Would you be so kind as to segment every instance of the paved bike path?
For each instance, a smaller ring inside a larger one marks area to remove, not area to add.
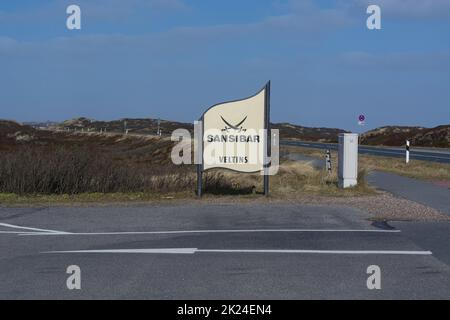
[[[450,189],[442,186],[437,186],[430,182],[422,181],[414,179],[380,171],[374,171],[369,174],[368,180],[370,184],[378,188],[389,192],[397,196],[413,201],[417,202],[450,215]]]

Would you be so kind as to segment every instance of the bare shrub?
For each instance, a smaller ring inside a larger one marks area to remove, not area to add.
[[[100,153],[86,147],[49,147],[43,148],[26,146],[28,147],[17,148],[13,151],[0,153],[0,192],[6,193],[29,194],[73,194],[93,192],[107,193],[112,192],[161,192],[184,191],[195,186],[195,178],[190,167],[178,167],[171,165],[160,165],[147,162],[137,162],[113,159],[111,155]]]

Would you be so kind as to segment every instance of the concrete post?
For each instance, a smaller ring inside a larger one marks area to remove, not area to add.
[[[349,133],[339,134],[339,153],[338,166],[339,188],[347,188],[357,186],[358,172],[358,134]]]

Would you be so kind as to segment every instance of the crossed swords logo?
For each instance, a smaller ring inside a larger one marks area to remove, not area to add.
[[[231,124],[227,121],[221,116],[221,118],[226,125],[226,126],[223,130],[222,128],[222,132],[227,131],[225,132],[229,132],[230,129],[233,129],[239,132],[246,132],[247,129],[244,129],[242,126],[242,124],[246,121],[247,117],[247,116],[240,122],[238,124],[234,125]]]

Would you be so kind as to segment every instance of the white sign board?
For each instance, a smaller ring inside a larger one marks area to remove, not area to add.
[[[203,124],[203,170],[218,168],[223,168],[240,172],[258,172],[264,170],[266,149],[268,141],[267,137],[267,133],[269,118],[268,102],[270,98],[269,94],[270,90],[270,83],[255,95],[246,99],[223,103],[214,106],[208,109],[202,116]]]

